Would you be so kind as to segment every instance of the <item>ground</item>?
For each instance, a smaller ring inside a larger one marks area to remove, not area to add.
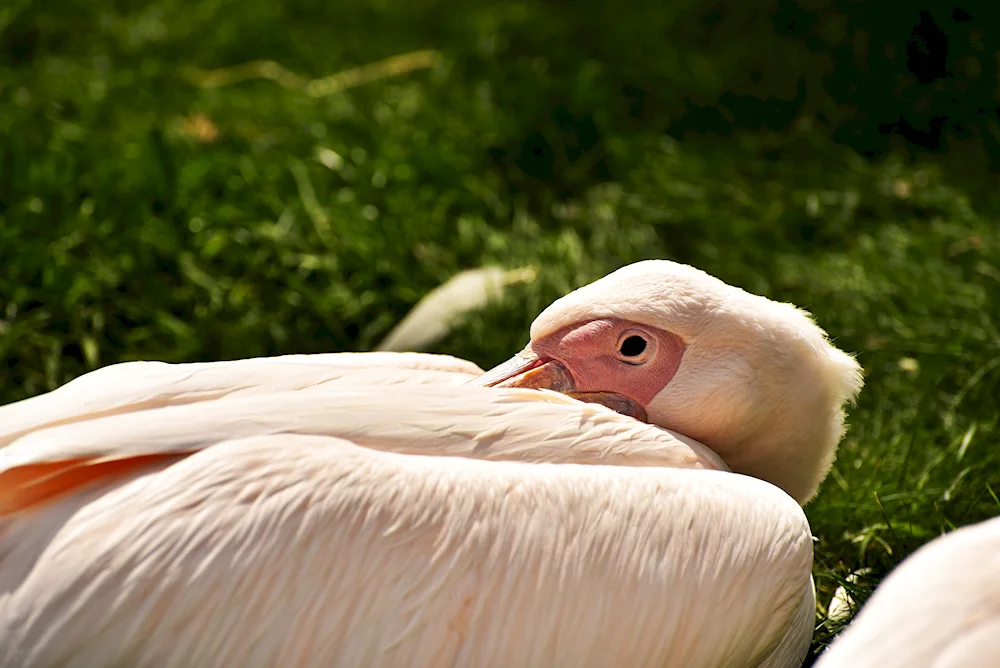
[[[945,531],[998,513],[1000,361],[1000,203],[961,170],[962,158],[944,161],[884,150],[870,160],[821,127],[824,114],[778,97],[760,102],[767,121],[749,131],[697,129],[689,103],[731,84],[740,63],[763,52],[758,42],[715,41],[703,55],[695,37],[679,45],[659,37],[660,26],[687,35],[683,21],[648,2],[647,13],[627,16],[598,2],[590,13],[552,3],[467,3],[452,11],[440,3],[384,0],[362,4],[244,0],[87,2],[14,0],[0,10],[0,271],[0,351],[8,365],[0,386],[4,403],[50,389],[86,370],[132,358],[192,361],[284,353],[370,349],[425,293],[460,270],[490,264],[539,267],[537,281],[514,286],[503,301],[460,324],[435,350],[467,357],[487,368],[525,345],[528,323],[551,300],[628,262],[656,256],[693,264],[737,286],[809,309],[842,349],[857,354],[867,381],[833,470],[807,512],[817,538],[815,571],[820,598],[814,649],[819,650],[835,630],[822,613],[834,589],[856,568],[873,568],[854,588],[860,599],[913,549]],[[774,56],[760,57],[764,85],[774,77]]]

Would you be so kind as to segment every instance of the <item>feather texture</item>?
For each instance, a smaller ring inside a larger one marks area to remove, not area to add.
[[[51,392],[0,407],[0,447],[27,433],[45,427],[76,422],[92,418],[167,406],[211,401],[224,397],[303,389],[350,377],[367,384],[463,384],[483,371],[475,364],[449,356],[413,353],[336,353],[311,355],[294,355],[205,363],[171,364],[160,362],[131,362],[111,365],[84,375]]]
[[[125,463],[110,467],[110,462],[184,455],[235,438],[285,433],[342,437],[367,447],[403,452],[495,459],[726,469],[725,463],[710,450],[688,438],[630,419],[600,405],[583,403],[553,392],[469,388],[459,397],[450,388],[429,386],[416,393],[406,386],[356,386],[357,377],[345,377],[299,391],[231,396],[211,402],[210,411],[200,404],[184,404],[111,415],[35,431],[0,450],[0,516],[16,512],[40,501],[39,490],[52,488],[51,497],[74,490],[67,483],[75,480],[78,487],[131,467]],[[44,483],[57,473],[63,485],[45,487]],[[388,406],[393,419],[384,419]]]
[[[274,434],[218,443],[179,462],[45,507],[43,518],[29,514],[7,521],[0,544],[0,666],[6,668],[120,666],[151,668],[420,666],[592,666],[667,667],[755,666],[777,651],[794,617],[811,599],[811,541],[805,517],[795,501],[766,482],[716,471],[487,461],[378,452],[334,437]],[[798,628],[797,644],[808,643],[810,624]]]

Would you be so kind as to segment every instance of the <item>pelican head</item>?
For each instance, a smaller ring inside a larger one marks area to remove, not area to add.
[[[555,301],[532,322],[529,345],[515,357],[486,373],[475,383],[489,386],[547,388],[596,402],[697,440],[716,451],[734,471],[772,482],[803,504],[811,498],[833,463],[836,447],[844,433],[845,404],[854,401],[863,384],[861,368],[852,357],[835,347],[806,311],[739,289],[692,267],[663,260],[651,260],[628,265]]]

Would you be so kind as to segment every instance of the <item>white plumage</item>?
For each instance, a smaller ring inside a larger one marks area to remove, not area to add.
[[[354,384],[465,384],[483,372],[476,364],[448,356],[380,352],[295,355],[207,363],[169,364],[161,362],[130,362],[109,366],[84,375],[51,392],[0,408],[0,447],[38,428],[140,410],[213,401],[221,398],[301,390],[350,378]]]

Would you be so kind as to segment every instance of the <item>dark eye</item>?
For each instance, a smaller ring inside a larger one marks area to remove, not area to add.
[[[614,354],[619,361],[632,366],[640,366],[645,364],[655,357],[657,349],[657,341],[653,336],[637,327],[633,327],[619,334],[617,345]]]
[[[640,355],[646,350],[647,342],[643,337],[636,335],[630,335],[621,342],[619,351],[623,357],[635,357]]]

